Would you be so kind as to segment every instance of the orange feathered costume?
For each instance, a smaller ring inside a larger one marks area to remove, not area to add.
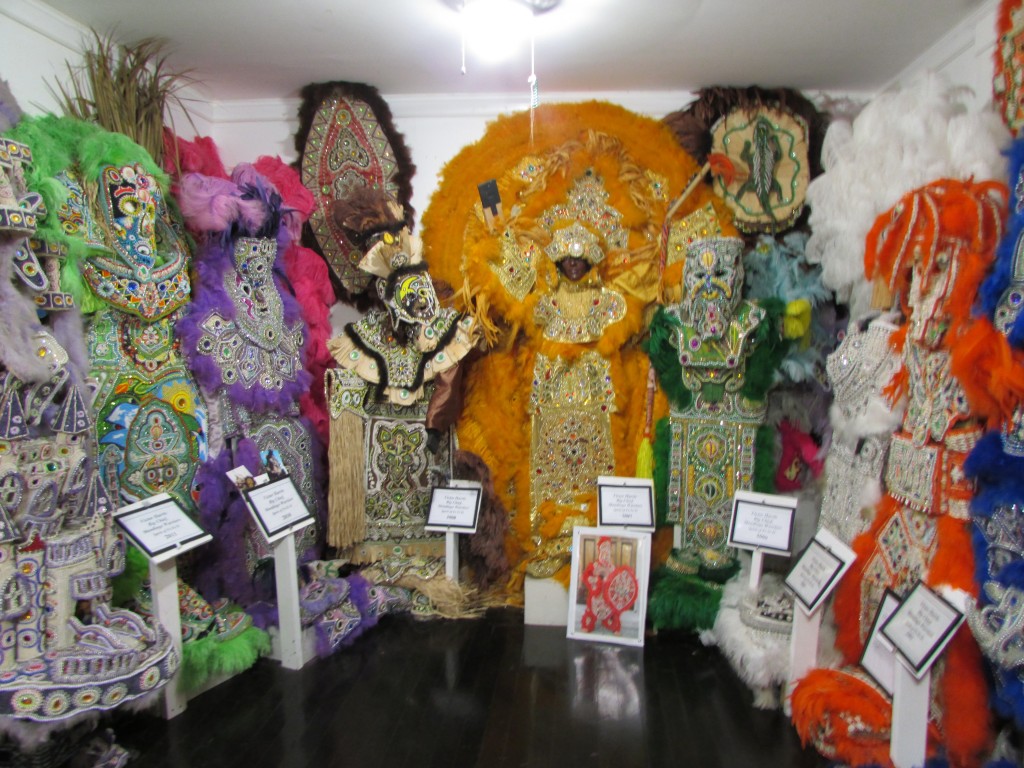
[[[632,475],[646,420],[647,362],[637,343],[646,326],[646,312],[656,299],[662,277],[667,285],[679,285],[679,275],[660,275],[661,235],[668,207],[702,172],[664,125],[605,102],[544,105],[533,114],[533,143],[528,111],[495,120],[478,142],[462,150],[443,170],[441,184],[423,218],[424,253],[432,275],[453,285],[461,308],[476,314],[492,350],[468,372],[464,411],[457,428],[461,447],[484,458],[512,518],[506,545],[510,563],[522,565],[540,556],[540,549],[566,532],[574,521],[593,520],[596,508],[592,482],[568,504],[565,498],[530,498],[535,475],[552,469],[533,465],[531,392],[537,390],[532,378],[538,360],[560,361],[568,366],[597,357],[606,364],[614,398],[608,414],[615,465],[602,474]],[[583,220],[583,226],[598,240],[605,257],[593,263],[583,284],[618,294],[624,301],[624,316],[602,327],[599,335],[579,343],[547,334],[537,312],[538,302],[549,306],[561,282],[555,265],[546,253],[557,227],[569,224],[565,210],[575,186],[584,177],[600,179],[607,194],[606,205],[619,213]],[[677,209],[679,217],[711,201],[724,222],[730,221],[727,211],[706,185],[700,184]],[[477,185],[495,179],[502,203],[501,214],[488,223],[477,194]],[[568,583],[568,568],[562,567],[554,576]],[[520,566],[511,587],[519,588],[524,569]],[[664,412],[665,402],[659,394],[653,409]],[[560,210],[558,222],[552,222],[552,210]],[[609,234],[612,224],[620,228],[617,235]],[[625,248],[613,246],[625,236]]]

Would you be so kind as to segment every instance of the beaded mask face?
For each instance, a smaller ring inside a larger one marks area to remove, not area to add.
[[[728,327],[740,299],[744,274],[742,264],[743,241],[738,238],[710,238],[694,241],[687,246],[686,261],[683,276],[683,296],[682,303],[684,314],[697,329],[702,338],[721,338]]]
[[[84,276],[97,295],[123,311],[151,320],[163,317],[189,300],[188,253],[183,240],[168,222],[169,218],[160,190],[154,178],[147,174],[141,166],[106,166],[99,180],[101,205],[112,251],[111,255],[93,256],[85,263]]]

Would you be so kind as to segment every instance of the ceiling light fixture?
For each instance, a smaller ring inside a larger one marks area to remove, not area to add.
[[[562,0],[443,0],[451,7],[459,12],[462,27],[461,36],[461,73],[466,74],[466,50],[468,45],[481,60],[492,63],[507,59],[513,55],[524,40],[528,38],[530,45],[530,73],[529,78],[531,119],[530,124],[530,142],[533,143],[533,111],[539,104],[539,90],[535,67],[535,45],[534,22],[536,17],[557,7]]]

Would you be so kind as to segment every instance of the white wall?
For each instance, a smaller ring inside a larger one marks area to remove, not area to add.
[[[882,91],[894,89],[907,84],[926,71],[938,72],[947,76],[951,84],[970,88],[972,95],[971,103],[976,109],[991,103],[996,22],[999,0],[983,0],[975,11],[896,76]]]
[[[425,210],[442,166],[464,146],[479,138],[488,122],[501,114],[527,108],[526,93],[467,96],[382,94],[391,108],[396,128],[403,134],[417,168],[413,183],[413,206],[419,214]],[[67,77],[66,60],[78,61],[81,46],[89,40],[88,30],[38,0],[0,0],[0,76],[8,80],[24,111],[37,113],[52,110],[57,106],[46,85]],[[290,163],[297,157],[292,138],[297,128],[297,99],[276,99],[217,102],[205,100],[200,93],[192,93],[188,106],[194,127],[178,115],[173,124],[182,136],[209,135],[217,142],[227,167],[265,154],[278,155]],[[945,72],[952,83],[970,86],[979,105],[987,101],[991,90],[991,59],[998,0],[983,0],[971,15],[891,81],[886,88],[901,86],[925,70]],[[658,117],[683,106],[693,97],[689,91],[644,92],[541,94],[546,102],[602,98],[641,113]]]
[[[0,0],[0,76],[7,80],[24,111],[38,113],[57,108],[47,86],[67,78],[66,61],[78,62],[81,46],[89,42],[89,30],[39,0]],[[391,108],[397,130],[403,133],[418,169],[414,182],[414,207],[420,212],[425,208],[439,171],[447,160],[481,135],[487,122],[501,114],[527,108],[526,93],[467,96],[382,94]],[[208,101],[198,92],[190,92],[188,107],[195,129],[178,115],[174,125],[181,135],[211,135],[217,143],[228,166],[266,154],[279,155],[287,161],[296,159],[292,138],[297,127],[297,99]],[[978,105],[987,101],[991,90],[991,59],[998,0],[982,0],[975,12],[887,84],[888,89],[908,82],[926,69],[947,73],[951,82],[972,88]],[[685,105],[693,97],[689,91],[540,94],[546,102],[602,98],[656,118]]]

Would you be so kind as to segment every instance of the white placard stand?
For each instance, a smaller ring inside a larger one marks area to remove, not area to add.
[[[789,677],[786,691],[791,694],[797,682],[816,666],[822,617],[821,606],[857,556],[845,544],[826,528],[820,528],[814,538],[834,556],[840,557],[845,563],[838,574],[837,580],[827,588],[824,594],[815,605],[815,611],[808,613],[800,599],[795,597],[789,661]],[[786,695],[783,709],[787,715],[791,714],[790,696]]]
[[[792,715],[790,697],[798,681],[817,665],[817,656],[821,623],[821,611],[817,610],[809,616],[798,603],[794,606],[789,663],[789,679],[787,685],[787,695],[784,702],[784,711],[786,715]]]
[[[271,544],[275,565],[275,575],[278,609],[278,638],[280,645],[280,662],[285,669],[300,670],[305,664],[299,604],[298,570],[295,546],[295,530]]]
[[[446,577],[457,583],[459,579],[459,568],[458,535],[461,531],[449,527],[445,529],[446,536],[445,551]],[[477,481],[452,479],[449,484],[451,488],[473,488],[482,490],[481,484]],[[476,524],[471,530],[464,531],[468,533],[476,533]]]
[[[149,572],[154,614],[159,622],[169,633],[180,663],[184,663],[182,652],[181,625],[176,558],[172,557],[161,562],[149,560]],[[164,719],[172,719],[186,709],[187,697],[180,687],[181,675],[177,674],[164,685],[163,694]]]
[[[453,529],[448,529],[446,533],[445,551],[446,577],[453,581],[458,582],[459,576],[459,559],[457,534]]]
[[[754,548],[751,552],[751,561],[749,579],[749,589],[752,593],[756,593],[759,588],[763,570],[764,551],[760,548]]]
[[[930,669],[918,680],[906,665],[898,662],[895,666],[890,749],[890,758],[896,768],[917,768],[925,764],[931,673]]]

